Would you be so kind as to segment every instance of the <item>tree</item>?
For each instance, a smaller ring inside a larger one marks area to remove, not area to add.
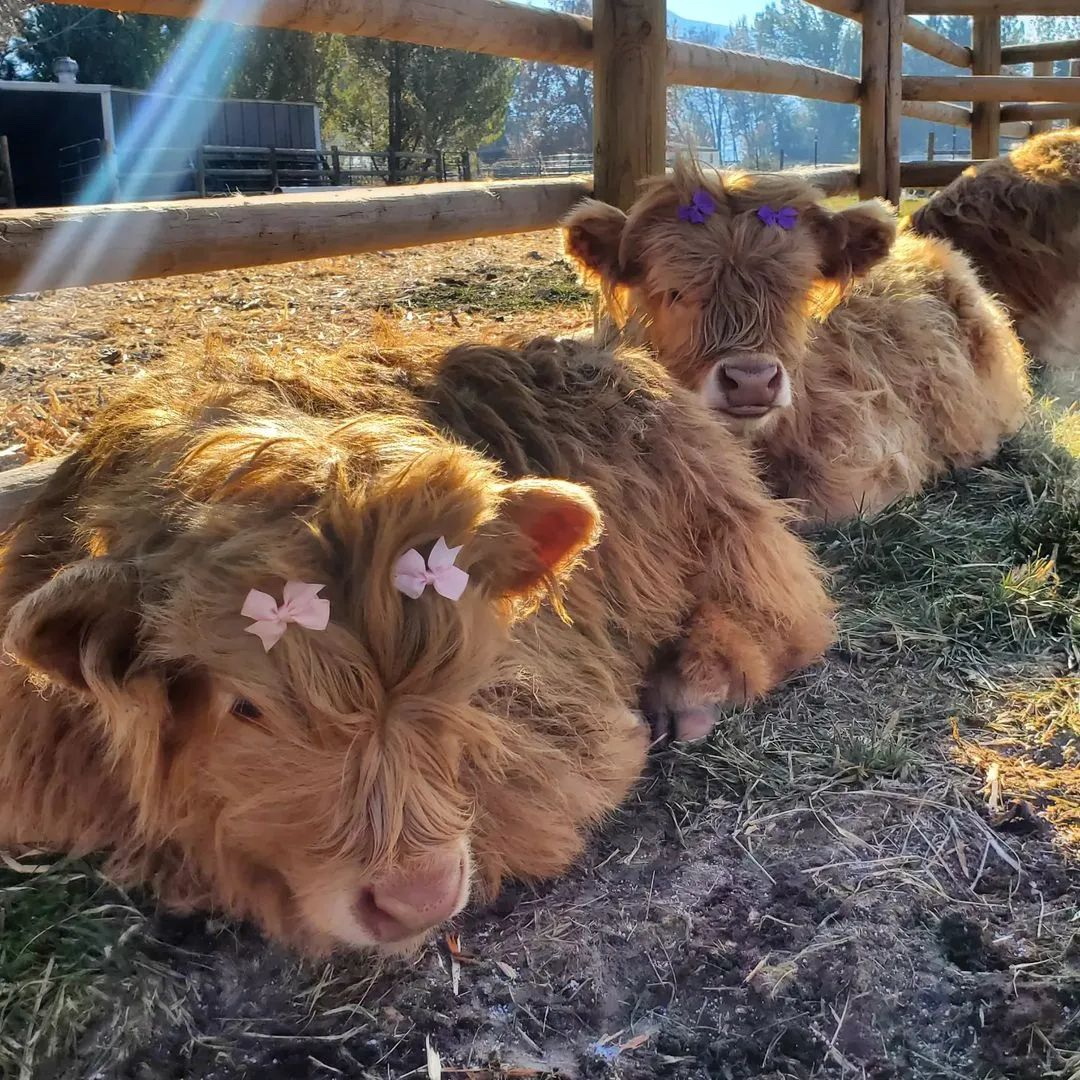
[[[506,127],[507,140],[513,152],[519,156],[572,151],[591,153],[593,148],[593,90],[592,73],[588,70],[538,62],[521,63],[513,91]],[[591,13],[591,0],[551,0],[550,7],[556,11],[588,17]]]
[[[860,64],[859,30],[851,21],[814,7],[802,0],[779,0],[769,4],[755,18],[753,36],[757,51],[764,55],[783,58],[846,74],[858,75]],[[788,98],[777,114],[777,138],[787,160],[812,161],[815,141],[819,146],[821,161],[841,162],[854,160],[857,154],[857,110],[851,105]]]
[[[449,147],[474,147],[502,133],[517,67],[515,62],[498,57],[367,39],[351,39],[350,48],[359,67],[375,73],[384,88],[384,124],[370,123],[374,143],[387,145],[391,151],[432,151]]]
[[[518,156],[573,151],[591,153],[593,148],[593,108],[592,75],[588,70],[534,62],[522,64],[511,100],[506,129],[509,144]]]
[[[669,126],[678,143],[691,148],[703,147],[718,150],[723,161],[725,133],[730,129],[730,96],[721,91],[705,87],[671,86],[668,91]],[[682,39],[709,46],[728,45],[733,32],[722,26],[694,25],[687,28],[679,28],[678,33]]]
[[[8,54],[35,79],[52,80],[52,61],[61,56],[70,56],[79,63],[79,81],[109,84],[141,89],[150,84],[182,31],[183,21],[143,15],[121,15],[102,10],[45,4],[28,8],[22,12]]]
[[[241,33],[235,47],[232,64],[235,71],[229,85],[230,96],[256,99],[321,101],[325,93],[329,67],[341,52],[339,37],[278,29],[251,28]]]
[[[725,92],[723,96],[728,130],[732,145],[731,158],[734,163],[742,163],[753,169],[767,169],[778,164],[778,130],[780,114],[784,106],[783,99],[770,95],[739,92]],[[753,53],[758,51],[755,32],[743,18],[733,26],[724,43],[725,47],[737,51]]]

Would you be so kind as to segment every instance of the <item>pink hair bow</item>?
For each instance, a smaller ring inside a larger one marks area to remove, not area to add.
[[[295,623],[311,630],[325,630],[329,622],[330,601],[317,596],[325,585],[290,581],[284,585],[283,601],[280,606],[269,594],[253,589],[248,593],[242,608],[242,615],[256,620],[244,631],[259,636],[267,653],[281,639],[289,623]]]
[[[470,575],[453,564],[462,547],[448,548],[444,537],[440,537],[433,546],[427,560],[415,549],[410,549],[397,560],[394,567],[394,586],[412,599],[420,598],[429,583],[442,596],[455,602],[462,596]]]

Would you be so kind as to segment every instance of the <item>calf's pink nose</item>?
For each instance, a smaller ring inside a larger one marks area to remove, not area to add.
[[[780,367],[777,363],[748,360],[739,360],[723,364],[718,374],[718,379],[729,406],[734,408],[753,407],[765,408],[774,405],[780,393],[783,380]]]
[[[396,872],[361,890],[356,910],[361,921],[378,942],[389,943],[407,939],[441,924],[458,912],[467,898],[466,860],[457,852],[435,860],[429,860],[421,867]]]

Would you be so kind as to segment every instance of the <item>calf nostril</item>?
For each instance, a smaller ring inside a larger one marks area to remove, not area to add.
[[[379,942],[392,942],[409,937],[413,932],[396,916],[380,907],[374,890],[368,887],[362,887],[356,901],[356,912],[360,921]]]
[[[466,859],[455,856],[454,866],[446,859],[441,865],[391,874],[361,889],[354,904],[356,916],[378,942],[390,944],[408,939],[427,931],[451,918],[463,903],[468,891],[468,864]]]
[[[776,405],[784,391],[785,379],[783,366],[779,363],[747,358],[718,364],[715,369],[715,385],[719,394],[719,406],[725,411],[765,412]]]

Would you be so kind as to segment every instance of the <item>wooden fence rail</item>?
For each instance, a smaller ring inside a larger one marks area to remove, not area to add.
[[[1047,42],[1004,46],[1001,51],[1003,64],[1011,66],[1029,62],[1036,63],[1047,61],[1071,60],[1080,56],[1080,39],[1070,39],[1057,42]],[[1052,70],[1044,73],[1052,75]]]
[[[1009,15],[1028,16],[1041,15],[1052,16],[1077,15],[1077,0],[907,0],[906,11],[912,15],[960,15],[1000,17]]]
[[[338,33],[581,67],[591,66],[593,45],[591,19],[501,0],[263,0],[61,0],[87,7],[164,16],[204,19],[246,26],[260,26],[320,33]]]
[[[1025,121],[1040,122],[1058,119],[1074,120],[1078,112],[1078,107],[1054,102],[1038,102],[1023,104],[1006,104],[1001,107],[1000,114],[1002,122],[1011,121]]]
[[[985,102],[1011,101],[1028,102],[1055,100],[1061,102],[1080,102],[1080,80],[1073,77],[1041,77],[986,75],[977,74],[970,76],[903,76],[903,95],[908,100],[937,102],[943,100]]]
[[[397,248],[552,228],[592,187],[579,177],[532,181],[431,185],[252,197],[234,196],[218,200],[141,203],[4,212],[0,216],[0,294],[220,270]]]
[[[263,4],[244,0],[224,0],[211,6],[196,0],[78,0],[60,0],[85,6],[167,16],[210,19],[240,24],[371,37],[588,68],[593,66],[593,25],[590,19],[499,0],[268,0]],[[845,103],[858,102],[859,80],[816,67],[681,41],[669,41],[666,46],[667,83],[800,96]]]
[[[0,214],[0,294],[137,280],[392,249],[472,238],[550,229],[593,187],[587,177],[526,180],[322,191],[249,197],[238,195],[216,200],[113,204],[104,206],[48,208]],[[852,193],[858,185],[858,170],[853,167],[793,170],[831,196]]]
[[[900,167],[901,183],[904,188],[923,189],[945,186],[971,166],[981,164],[979,160],[965,159],[933,160],[903,162]]]

